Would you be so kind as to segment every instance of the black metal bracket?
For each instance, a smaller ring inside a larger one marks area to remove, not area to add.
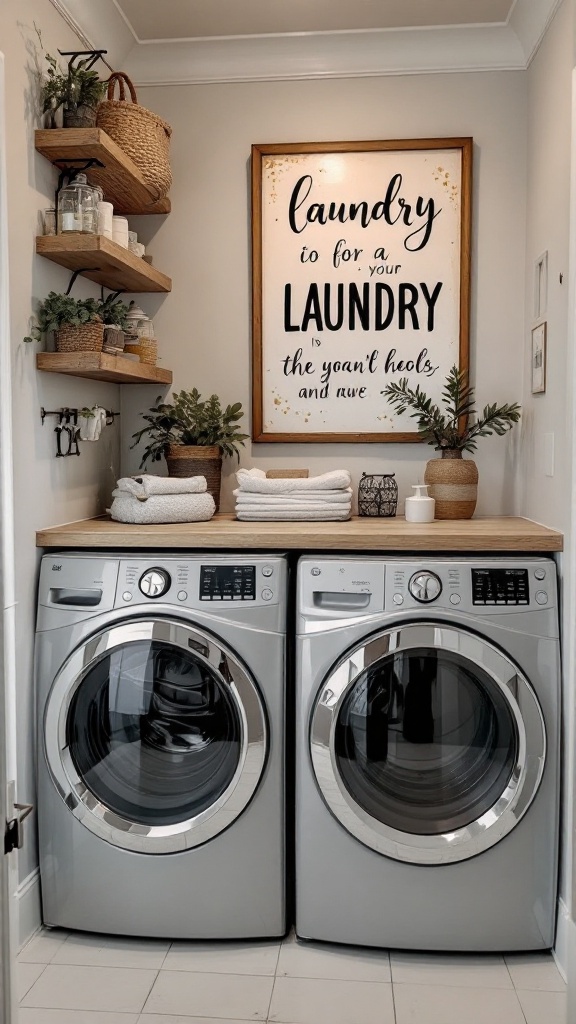
[[[71,276],[70,281],[66,290],[65,295],[70,295],[71,290],[78,276],[85,273],[90,272],[94,272],[98,270],[98,267],[92,268],[89,267],[85,268],[80,268],[74,271]]]
[[[64,407],[58,410],[47,410],[43,407],[41,407],[40,411],[42,426],[46,417],[51,416],[57,416],[63,418],[68,414],[71,416],[75,415],[78,416],[82,412],[77,408]],[[116,417],[120,416],[120,412],[114,412],[106,409],[106,415],[108,419],[112,419]]]
[[[69,57],[68,66],[68,71],[70,72],[74,65],[74,61],[82,57],[92,58],[86,62],[84,69],[87,71],[91,69],[98,60],[105,54],[107,54],[107,50],[104,49],[100,50],[95,50],[79,51],[64,51],[58,50],[59,56]]]

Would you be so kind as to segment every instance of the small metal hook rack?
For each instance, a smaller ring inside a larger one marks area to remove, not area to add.
[[[79,442],[80,427],[78,423],[78,418],[83,410],[71,407],[63,407],[58,410],[47,410],[42,406],[40,410],[42,426],[47,416],[54,416],[59,418],[54,430],[56,437],[56,457],[65,457],[73,455],[80,456]],[[110,425],[120,413],[105,409],[106,415],[106,424]],[[67,450],[63,451],[62,442],[63,435],[68,437],[68,445]]]

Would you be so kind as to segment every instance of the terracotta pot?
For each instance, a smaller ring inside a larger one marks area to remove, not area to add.
[[[213,496],[216,507],[215,512],[219,511],[222,459],[222,455],[218,446],[197,446],[175,445],[170,444],[166,457],[169,477],[186,477],[200,475],[205,477],[207,482],[207,491]]]
[[[439,520],[466,519],[472,518],[476,507],[477,497],[478,469],[474,461],[470,459],[463,459],[461,450],[445,450],[440,458],[431,460],[427,463],[423,482],[429,485],[429,493],[435,500],[435,518]]]

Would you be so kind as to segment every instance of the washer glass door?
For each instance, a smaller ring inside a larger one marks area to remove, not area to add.
[[[89,829],[119,847],[161,854],[193,847],[215,836],[235,820],[249,802],[260,780],[266,756],[266,718],[256,685],[237,658],[212,637],[178,621],[140,620],[109,628],[78,649],[63,667],[52,688],[45,716],[46,755],[54,778],[68,805]]]
[[[373,636],[346,656],[325,679],[313,712],[311,731],[311,754],[318,784],[331,810],[353,835],[375,850],[400,860],[421,863],[445,863],[469,858],[493,845],[514,827],[534,797],[540,782],[545,760],[545,734],[543,718],[532,688],[509,658],[482,638],[461,629],[429,623],[414,623]]]

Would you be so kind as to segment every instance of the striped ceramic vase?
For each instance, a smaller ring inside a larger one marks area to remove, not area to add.
[[[435,500],[435,518],[439,520],[468,519],[474,515],[477,499],[478,471],[475,462],[469,459],[463,460],[461,450],[443,450],[441,458],[431,460],[427,463],[423,482],[429,485],[429,493]]]

